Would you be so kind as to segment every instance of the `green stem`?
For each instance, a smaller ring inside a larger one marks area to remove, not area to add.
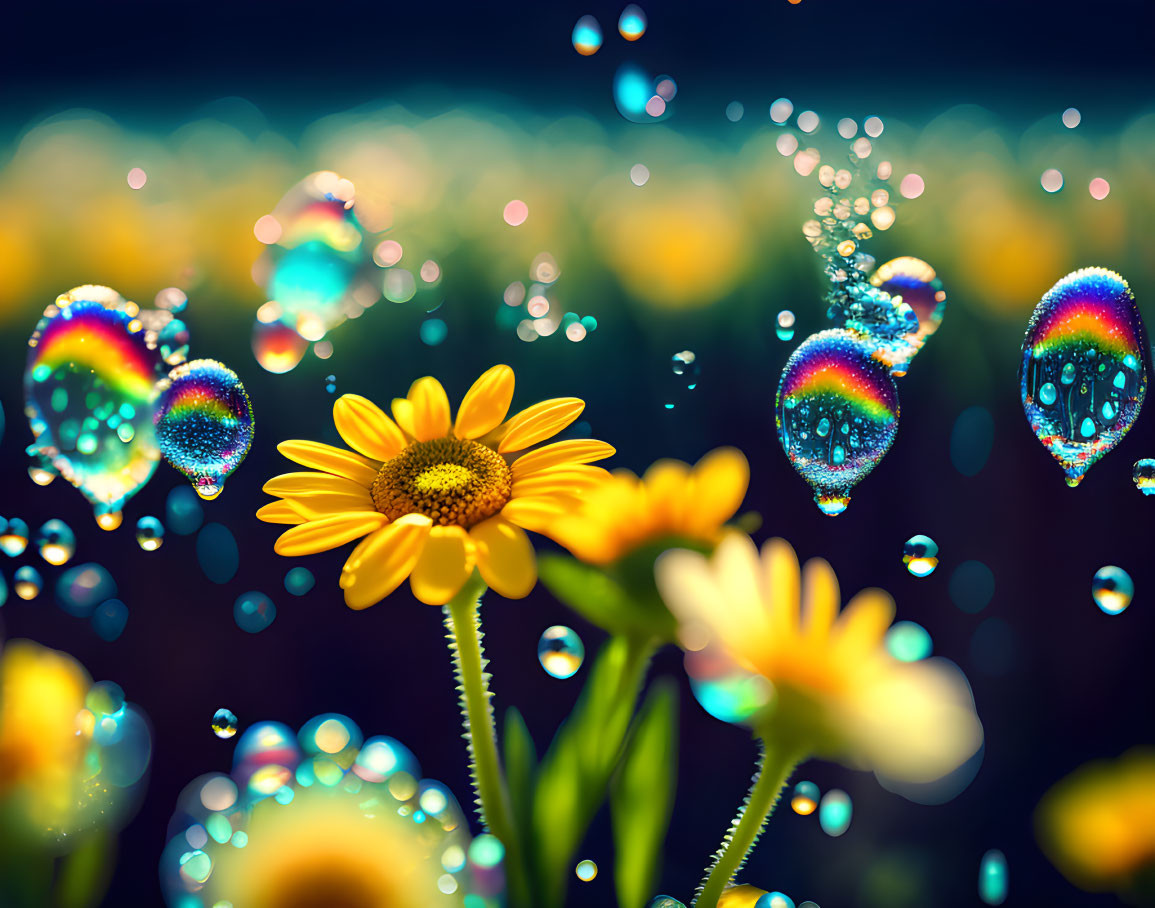
[[[487,587],[476,571],[444,608],[451,649],[453,653],[471,762],[471,775],[481,822],[505,845],[507,878],[515,903],[523,903],[528,894],[521,854],[522,849],[512,819],[512,808],[497,748],[497,739],[489,683],[490,675],[484,671],[487,662],[483,653],[479,610],[480,597]]]
[[[714,862],[694,904],[694,908],[716,908],[723,891],[743,865],[773,809],[786,782],[801,758],[798,754],[787,749],[772,747],[763,738],[760,765],[749,793],[716,855]]]

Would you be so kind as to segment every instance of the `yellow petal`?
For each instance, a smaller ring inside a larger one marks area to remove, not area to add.
[[[699,532],[716,532],[717,528],[736,513],[745,497],[749,482],[749,465],[744,455],[737,448],[727,447],[708,452],[695,466],[692,473],[693,490],[692,521]]]
[[[287,458],[301,465],[333,474],[353,481],[367,488],[371,486],[381,466],[380,462],[349,451],[318,442],[303,440],[289,440],[278,445],[278,451]]]
[[[277,500],[263,506],[256,512],[256,516],[263,522],[274,524],[297,525],[305,522],[306,518],[296,511],[289,502],[282,500]]]
[[[762,548],[761,563],[762,582],[765,602],[769,612],[769,626],[772,633],[779,635],[796,634],[799,626],[800,598],[800,574],[797,556],[788,542],[778,537],[767,541]],[[833,610],[837,611],[838,601],[835,593]]]
[[[829,633],[837,616],[840,603],[840,593],[837,578],[829,563],[819,557],[807,561],[803,569],[801,606],[802,624],[806,636],[812,639],[819,639]]]
[[[694,504],[691,498],[691,474],[689,466],[678,460],[661,460],[649,466],[642,480],[643,496],[651,527],[665,533],[684,532],[688,530],[688,515],[692,512]]]
[[[475,439],[486,434],[498,426],[506,417],[513,397],[515,381],[514,371],[508,365],[496,365],[480,376],[463,398],[456,417],[454,433],[458,438]]]
[[[352,448],[367,457],[377,461],[385,461],[395,456],[405,447],[406,441],[397,425],[375,404],[360,395],[344,394],[335,402],[333,414],[336,427],[343,440]]]
[[[797,596],[787,601],[767,601],[764,595],[763,566],[757,547],[746,533],[731,531],[724,535],[710,560],[715,595],[702,606],[716,614],[711,619],[726,649],[748,665],[754,665],[761,656],[772,631],[777,625],[775,614],[780,611],[797,611]]]
[[[536,564],[533,547],[524,531],[501,516],[497,515],[472,527],[468,532],[478,549],[478,568],[487,585],[506,598],[517,599],[528,595],[537,580]]]
[[[431,520],[423,515],[407,514],[375,532],[355,549],[343,568],[341,584],[345,591],[345,604],[354,609],[363,609],[375,604],[393,592],[411,572],[430,533]]]
[[[512,485],[511,493],[513,498],[556,494],[577,496],[599,485],[607,479],[609,475],[604,469],[587,465],[568,465],[537,472],[526,478],[516,479]]]
[[[266,482],[262,488],[266,493],[278,497],[304,497],[318,493],[341,493],[369,499],[369,492],[364,486],[345,478],[326,473],[309,471],[284,474],[274,477]]]
[[[291,528],[280,536],[274,547],[275,553],[288,557],[298,557],[332,549],[374,532],[388,523],[388,518],[376,512],[357,511],[340,513]]]
[[[444,605],[458,592],[472,573],[476,563],[476,546],[461,526],[433,526],[410,576],[410,586],[415,597],[421,602],[432,605]]]
[[[447,436],[450,428],[450,411],[448,399],[444,388],[436,378],[425,377],[414,382],[409,391],[408,398],[413,408],[413,435],[419,441],[426,441]]]
[[[585,405],[582,400],[575,398],[558,398],[540,402],[520,412],[509,421],[509,426],[498,447],[498,453],[505,453],[519,451],[552,437],[572,423],[581,413]]]
[[[367,490],[359,487],[360,491],[356,493],[337,491],[327,491],[301,494],[288,497],[284,500],[289,506],[307,520],[321,519],[338,513],[359,511],[372,512],[376,510]]]
[[[895,608],[893,599],[884,590],[872,588],[858,593],[849,603],[838,618],[832,635],[841,652],[868,652],[881,646],[885,634],[894,618]]]
[[[608,458],[617,452],[614,447],[605,442],[594,439],[578,439],[559,442],[544,446],[521,456],[512,464],[512,473],[515,480],[528,476],[536,472],[564,464],[584,464]]]
[[[584,514],[577,516],[564,512],[550,520],[546,510],[527,504],[514,508],[510,516],[505,511],[515,502],[510,502],[503,509],[502,514],[522,526],[548,536],[567,549],[580,560],[595,564],[607,564],[617,559],[622,553],[622,544],[616,532],[617,527],[611,523]],[[537,499],[522,499],[527,503]]]
[[[415,435],[414,420],[414,408],[412,402],[406,398],[394,398],[391,403],[391,409],[395,422],[405,434],[411,437]]]
[[[511,522],[525,529],[537,532],[546,532],[558,518],[564,515],[570,510],[564,502],[555,497],[545,496],[541,497],[523,497],[513,499],[502,508],[501,515]]]

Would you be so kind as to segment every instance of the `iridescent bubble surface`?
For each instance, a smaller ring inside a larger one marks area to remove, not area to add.
[[[1136,420],[1146,394],[1146,336],[1143,323],[1128,283],[1119,275],[1104,268],[1086,268],[1065,276],[1043,297],[1031,316],[1022,350],[1021,397],[1024,411],[1034,433],[1062,467],[1068,487],[1077,486],[1091,466],[1116,446]]]
[[[200,359],[177,366],[159,385],[159,394],[153,418],[157,441],[165,459],[188,478],[199,496],[209,501],[219,495],[225,481],[246,457],[253,438],[253,411],[248,395],[235,372],[215,360]]]
[[[852,803],[849,795],[841,789],[831,789],[822,797],[819,807],[819,820],[821,827],[825,833],[833,837],[838,837],[846,832],[851,822],[853,811]]]
[[[149,417],[164,367],[155,332],[147,328],[138,307],[107,287],[83,286],[61,295],[45,311],[29,340],[29,352],[24,379],[25,402],[34,441],[27,451],[42,464],[48,464],[84,494],[99,515],[114,513],[150,480],[160,456]]]
[[[1118,615],[1130,605],[1134,594],[1134,582],[1126,571],[1116,566],[1109,565],[1101,568],[1095,573],[1092,582],[1092,598],[1101,610],[1108,615]]]
[[[576,632],[565,626],[551,626],[543,632],[538,642],[537,653],[539,661],[546,673],[555,678],[564,679],[572,677],[580,668],[583,662],[585,653],[584,645]]]
[[[671,896],[665,895],[656,895],[647,903],[646,908],[688,908],[685,904],[679,900]]]
[[[775,405],[778,438],[792,465],[813,488],[819,509],[832,517],[846,509],[852,488],[880,462],[894,440],[898,428],[899,408],[897,390],[887,368],[873,358],[871,346],[848,331],[836,329],[813,334],[796,349],[783,370]]]
[[[911,574],[917,577],[925,577],[934,572],[938,563],[938,546],[929,536],[918,534],[905,541],[903,548],[903,562]]]

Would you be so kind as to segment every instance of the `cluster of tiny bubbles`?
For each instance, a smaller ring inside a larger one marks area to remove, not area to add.
[[[129,614],[127,606],[120,599],[109,599],[98,606],[93,612],[90,621],[95,632],[104,642],[112,642],[119,638],[124,631]]]
[[[812,487],[820,511],[832,517],[844,511],[849,501],[851,489],[879,463],[891,445],[897,432],[899,413],[897,389],[887,369],[873,357],[870,345],[849,331],[834,328],[810,336],[794,351],[784,367],[775,402],[776,427],[780,443],[793,467]]]
[[[1132,478],[1137,489],[1145,495],[1155,494],[1155,459],[1149,458],[1144,458],[1134,462],[1132,474]]]
[[[117,584],[106,568],[93,562],[76,565],[64,571],[56,581],[55,594],[57,605],[64,612],[74,617],[89,618],[101,603],[111,599],[117,595]]]
[[[1137,419],[1147,389],[1146,338],[1143,322],[1127,282],[1117,273],[1101,268],[1085,268],[1068,275],[1053,286],[1034,309],[1024,338],[1020,376],[1022,405],[1029,424],[1041,443],[1059,461],[1069,487],[1077,486],[1090,467],[1117,445]]]
[[[983,903],[987,905],[1000,905],[1004,903],[1008,895],[1009,885],[1009,876],[1007,862],[1004,853],[997,849],[991,849],[984,854],[980,862],[978,878],[978,894]]]
[[[574,49],[583,56],[592,56],[601,48],[603,41],[602,29],[597,19],[591,15],[583,15],[577,21],[573,29],[571,38]]]
[[[236,734],[238,721],[235,713],[226,708],[221,708],[216,710],[212,718],[211,726],[214,733],[218,738],[225,739],[231,738]]]
[[[918,534],[906,540],[903,546],[903,562],[913,576],[922,578],[930,575],[936,569],[938,562],[938,546],[929,536]]]
[[[165,459],[189,479],[198,495],[207,500],[218,497],[225,481],[243,461],[252,444],[254,419],[251,402],[240,379],[232,370],[215,360],[201,359],[178,366],[158,385],[159,393],[153,418],[158,444]]]
[[[1092,581],[1092,596],[1096,604],[1106,615],[1118,615],[1130,605],[1134,592],[1134,584],[1129,574],[1121,568],[1111,565],[1100,568],[1095,574]]]
[[[295,805],[326,799],[353,805],[365,819],[393,826],[419,843],[441,896],[456,896],[443,902],[432,892],[428,904],[463,904],[475,908],[495,908],[504,890],[502,843],[487,834],[471,840],[465,816],[450,790],[438,781],[421,778],[420,766],[411,751],[394,738],[379,736],[365,740],[359,727],[346,716],[329,712],[310,719],[295,733],[283,723],[264,721],[251,725],[237,740],[230,774],[214,773],[196,778],[181,794],[168,831],[169,841],[161,860],[161,876],[167,904],[184,908],[209,908],[232,896],[225,889],[228,875],[212,874],[218,863],[250,845],[249,835],[258,831],[249,825],[255,812],[271,811],[288,823]]]
[[[731,661],[708,646],[697,650],[690,648],[692,641],[682,640],[686,648],[684,663],[693,695],[705,711],[716,718],[732,724],[742,723],[767,706],[774,697],[773,688],[765,678],[735,665]]]
[[[164,367],[154,328],[159,316],[172,316],[168,312],[144,311],[109,287],[81,286],[61,295],[47,308],[31,335],[24,379],[25,407],[34,440],[26,451],[42,467],[50,466],[81,491],[94,507],[100,526],[109,528],[118,521],[100,519],[118,513],[123,504],[150,480],[160,457],[150,417]]]
[[[35,567],[28,565],[20,566],[15,572],[13,579],[13,589],[19,598],[28,601],[35,599],[39,595],[43,584],[42,577]]]
[[[912,256],[903,256],[882,264],[866,278],[873,289],[889,296],[892,311],[899,314],[909,327],[910,319],[907,309],[914,315],[913,329],[892,337],[886,329],[879,331],[875,356],[890,367],[895,376],[905,375],[911,360],[923,347],[927,339],[937,331],[943,320],[947,297],[945,290],[933,267],[924,261]],[[873,194],[872,201],[886,201],[886,191],[880,189]],[[893,320],[887,315],[887,325]]]
[[[598,872],[598,868],[596,863],[589,859],[585,859],[578,862],[575,868],[575,874],[582,882],[589,882],[595,879]]]
[[[315,578],[310,570],[302,566],[296,566],[287,571],[284,581],[285,588],[291,595],[302,596],[312,590],[315,584]]]
[[[890,627],[885,636],[885,646],[890,655],[898,661],[907,662],[919,661],[930,656],[933,650],[933,644],[929,633],[920,625],[911,621],[899,621]]]
[[[993,418],[988,410],[981,406],[972,406],[963,410],[956,419],[950,437],[950,457],[952,464],[959,473],[967,477],[973,477],[981,471],[987,462],[993,446],[994,430]]]
[[[1014,665],[1016,647],[1015,636],[1009,624],[1001,618],[991,617],[981,623],[972,636],[970,646],[970,658],[976,670],[983,674],[994,677],[1006,675]]]
[[[169,530],[178,535],[190,535],[200,529],[204,516],[203,507],[200,500],[191,487],[186,485],[173,488],[166,498],[165,513],[165,523]]]
[[[58,519],[52,519],[45,522],[36,533],[35,544],[42,558],[48,563],[55,566],[59,566],[68,562],[75,553],[76,545],[76,537],[72,530],[62,521]]]
[[[659,894],[655,896],[647,903],[646,908],[688,908],[685,904],[679,900],[671,896]]]
[[[551,626],[544,631],[538,641],[537,652],[539,662],[549,676],[559,679],[567,679],[576,674],[584,661],[585,651],[584,645],[576,632],[567,626]]]
[[[795,332],[795,325],[796,319],[794,313],[789,310],[781,310],[776,317],[776,334],[779,340],[784,341],[789,341],[793,339]]]
[[[851,822],[853,812],[853,808],[850,796],[844,791],[840,789],[832,789],[823,795],[818,810],[820,826],[825,833],[833,837],[838,837],[846,832]]]
[[[448,335],[448,328],[444,320],[437,318],[424,319],[419,328],[419,336],[422,342],[429,346],[437,346],[444,342]]]
[[[962,611],[973,614],[982,611],[992,600],[995,588],[995,578],[990,568],[980,561],[968,560],[959,564],[951,575],[948,586],[948,592],[953,603]]]
[[[268,321],[262,319],[262,312],[260,309],[252,331],[251,346],[255,359],[262,368],[273,374],[281,374],[289,372],[299,364],[308,349],[309,342],[303,338],[291,327],[275,317]],[[279,313],[279,306],[272,310]]]
[[[635,63],[622,63],[615,74],[613,84],[613,95],[616,107],[621,116],[629,122],[638,123],[656,122],[668,118],[672,112],[672,101],[678,91],[674,80],[666,76],[653,77]]]
[[[622,37],[631,42],[636,41],[644,35],[647,25],[647,18],[643,10],[636,4],[631,3],[625,7],[620,15],[618,23],[618,30]]]
[[[228,528],[218,523],[209,523],[202,527],[196,537],[196,553],[198,562],[205,576],[213,583],[224,584],[230,581],[235,575],[239,567],[239,550],[234,536]]]
[[[142,550],[148,552],[155,551],[160,548],[163,543],[165,528],[161,521],[154,516],[144,515],[137,520],[135,536],[137,543]]]
[[[793,811],[798,815],[807,816],[813,813],[817,808],[820,795],[820,790],[815,783],[808,781],[800,781],[795,786],[792,793],[790,804]]]
[[[30,535],[28,525],[22,520],[18,518],[0,518],[0,550],[10,557],[17,557],[23,553],[27,547]]]
[[[276,616],[276,607],[270,598],[264,594],[256,591],[250,591],[239,596],[234,603],[234,619],[237,625],[241,630],[254,634],[263,631],[272,624]]]
[[[381,295],[373,285],[374,265],[365,231],[354,212],[355,188],[351,182],[330,171],[320,171],[309,175],[290,189],[277,205],[258,237],[270,240],[256,269],[263,281],[267,300],[275,302],[275,312],[259,313],[254,330],[254,352],[258,345],[257,333],[266,333],[260,326],[278,322],[296,333],[305,341],[321,341],[326,333],[350,317],[357,317]],[[300,360],[300,356],[274,357],[275,371],[290,371]],[[268,367],[258,352],[262,366]],[[285,353],[297,349],[294,344]]]

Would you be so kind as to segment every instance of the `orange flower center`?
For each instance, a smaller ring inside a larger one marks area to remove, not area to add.
[[[498,513],[509,500],[512,492],[512,474],[504,458],[489,447],[469,440],[444,438],[412,444],[382,466],[370,489],[376,509],[393,520],[411,513],[424,514],[437,524],[470,527]]]

